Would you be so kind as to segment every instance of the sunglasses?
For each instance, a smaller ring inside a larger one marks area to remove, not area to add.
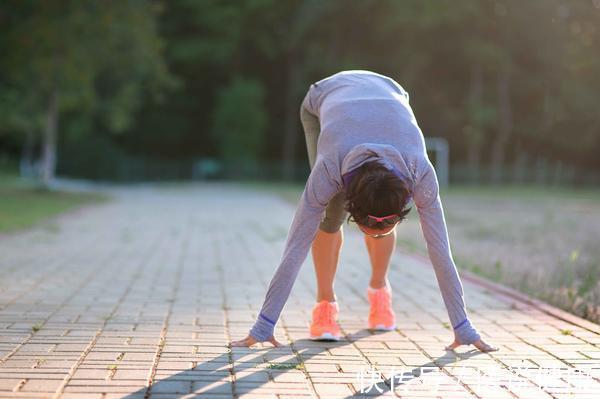
[[[375,222],[382,222],[386,227],[395,226],[400,220],[399,215],[393,214],[387,216],[381,217],[377,217],[372,215],[368,215],[369,220],[375,220]],[[370,234],[364,231],[360,226],[360,224],[357,224],[362,232],[374,238],[378,238],[386,236],[392,234],[394,231],[393,227],[390,231],[382,234]],[[365,227],[371,227],[370,225]]]
[[[377,217],[369,214],[368,217],[368,221],[366,225],[364,226],[368,227],[372,227],[375,223],[380,223],[380,222],[384,224],[384,226],[392,226],[396,224],[400,219],[400,216],[396,214],[392,214],[387,216],[381,217]]]

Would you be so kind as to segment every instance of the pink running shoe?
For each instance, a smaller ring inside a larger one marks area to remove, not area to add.
[[[338,341],[341,336],[340,326],[337,323],[337,319],[339,308],[337,302],[330,302],[326,300],[323,300],[314,305],[312,313],[312,322],[310,326],[310,340],[329,340]]]
[[[368,298],[370,305],[370,311],[368,319],[368,325],[370,329],[387,331],[394,330],[396,327],[395,315],[392,308],[392,296],[391,287],[385,286],[378,289],[374,289],[370,287],[367,290]]]

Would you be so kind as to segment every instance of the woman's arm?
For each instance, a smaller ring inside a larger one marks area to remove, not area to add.
[[[285,304],[288,299],[300,269],[308,254],[309,249],[316,235],[322,212],[307,208],[301,200],[294,217],[288,236],[281,262],[275,271],[268,287],[262,307],[254,324],[248,333],[259,342],[266,340],[273,335],[274,328]]]
[[[419,216],[422,230],[426,243],[429,256],[435,272],[438,283],[456,338],[463,344],[471,344],[481,339],[477,330],[472,325],[466,312],[463,289],[457,270],[452,257],[444,214],[439,192],[439,186],[433,165],[428,161],[425,169],[415,187],[413,197]]]
[[[329,201],[339,190],[339,185],[331,178],[324,160],[317,158],[317,162],[311,171],[294,216],[289,230],[282,258],[271,280],[261,309],[254,325],[248,335],[254,338],[255,342],[267,341],[272,337],[275,325],[289,296],[300,269],[307,256],[318,229],[324,211]]]

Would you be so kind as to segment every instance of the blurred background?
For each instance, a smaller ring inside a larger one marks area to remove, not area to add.
[[[358,0],[179,0],[175,1],[3,0],[0,9],[0,230],[26,226],[37,218],[89,200],[85,196],[44,192],[57,178],[122,183],[157,181],[248,181],[258,188],[274,190],[295,205],[309,172],[304,136],[298,116],[300,103],[311,83],[344,69],[368,69],[394,78],[407,90],[439,175],[448,177],[443,197],[457,265],[543,298],[591,320],[600,320],[599,250],[600,220],[600,0]],[[414,212],[405,229],[399,229],[399,241],[408,249],[424,252]],[[36,191],[23,189],[23,181],[35,182]]]
[[[457,182],[534,182],[544,184],[600,184],[600,114],[597,110],[600,88],[600,0],[458,1],[365,0],[361,1],[276,0],[82,1],[5,1],[0,4],[0,155],[3,163],[17,164],[20,173],[50,179],[55,175],[114,181],[251,178],[294,181],[305,180],[309,169],[297,110],[310,83],[344,69],[369,69],[395,78],[411,95],[411,102],[425,136],[445,138],[449,146],[450,180]]]

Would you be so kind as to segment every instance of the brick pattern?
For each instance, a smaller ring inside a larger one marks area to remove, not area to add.
[[[71,213],[32,229],[0,238],[0,398],[219,398],[364,397],[375,396],[413,398],[588,398],[600,395],[600,334],[546,312],[538,306],[511,298],[477,284],[463,281],[468,312],[483,338],[501,348],[497,353],[481,354],[473,346],[459,347],[454,354],[442,349],[454,339],[431,265],[399,248],[392,262],[390,274],[399,329],[379,334],[366,329],[369,262],[362,236],[354,226],[345,226],[345,241],[336,280],[341,325],[346,338],[339,342],[312,342],[306,336],[316,290],[310,253],[276,328],[276,337],[287,345],[279,349],[263,343],[251,348],[228,348],[228,341],[244,337],[254,321],[273,273],[279,262],[294,209],[276,196],[229,184],[212,183],[186,186],[108,188],[115,198],[112,202]]]

